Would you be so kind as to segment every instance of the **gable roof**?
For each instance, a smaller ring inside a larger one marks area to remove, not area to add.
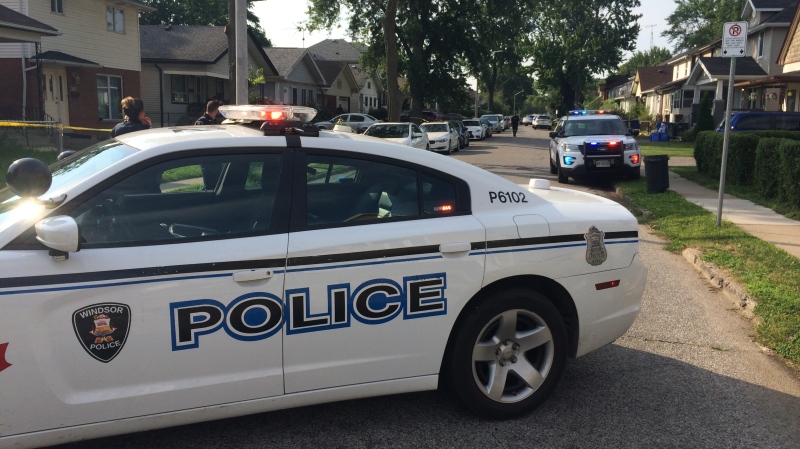
[[[228,40],[223,27],[211,26],[162,25],[140,25],[140,37],[141,57],[143,62],[166,62],[199,63],[205,64],[218,62],[228,51]]]
[[[46,36],[57,36],[62,34],[58,30],[50,26],[0,4],[0,42],[35,42],[37,37]],[[22,34],[31,33],[34,40],[30,40],[18,34],[20,31]],[[12,31],[7,34],[6,31]]]
[[[315,59],[322,59],[336,61],[359,62],[362,53],[354,47],[354,45],[342,39],[326,39],[307,48],[311,54],[315,56]]]
[[[77,57],[63,52],[50,50],[33,57],[33,59],[43,62],[49,62],[58,63],[67,66],[101,67],[101,65],[95,62]]]
[[[791,23],[794,13],[797,7],[797,0],[794,0],[779,12],[763,22],[761,23]]]
[[[711,82],[729,79],[731,58],[723,57],[700,57],[691,72],[687,80],[685,85],[690,86],[697,85],[699,80],[705,75]],[[750,57],[742,57],[737,59],[736,63],[735,78],[742,81],[755,79],[768,76],[767,74],[755,60]]]
[[[324,80],[324,87],[330,87],[341,72],[347,68],[347,64],[345,62],[339,61],[317,60],[316,62],[323,76]]]
[[[605,83],[603,85],[603,90],[610,90],[616,87],[623,85],[628,82],[629,78],[627,75],[610,75],[605,79]]]
[[[275,67],[278,75],[284,77],[289,74],[294,67],[308,51],[302,48],[276,47],[266,47],[264,50]]]
[[[672,80],[673,73],[672,66],[654,66],[652,67],[642,67],[638,68],[635,76],[635,80],[640,86],[640,90],[643,92],[651,91],[656,87]]]
[[[786,64],[786,60],[790,48],[794,42],[794,38],[796,34],[798,25],[800,21],[800,6],[796,6],[794,14],[792,19],[791,24],[780,50],[776,63],[782,65]],[[798,61],[789,61],[793,63]],[[800,41],[796,44],[800,45]]]

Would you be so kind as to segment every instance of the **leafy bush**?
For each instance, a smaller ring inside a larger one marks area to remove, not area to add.
[[[726,174],[726,179],[729,183],[739,185],[752,183],[756,156],[756,150],[759,140],[759,136],[748,133],[731,133],[729,139],[728,160]],[[704,131],[697,135],[694,154],[698,171],[714,177],[719,175],[721,168],[722,154],[724,134],[711,131]]]
[[[765,137],[760,139],[756,150],[755,173],[755,182],[757,183],[759,194],[763,199],[772,199],[777,198],[780,187],[780,153],[779,148],[785,139],[770,137]]]
[[[698,120],[693,129],[696,136],[699,132],[707,131],[711,131],[715,129],[713,116],[711,112],[712,108],[711,97],[710,95],[703,95],[700,103],[698,115]]]
[[[368,114],[376,118],[377,119],[386,121],[388,118],[388,111],[385,107],[382,107],[378,108],[370,108],[368,112]]]
[[[782,141],[778,149],[780,166],[777,174],[779,179],[778,199],[800,208],[800,141],[787,139]]]

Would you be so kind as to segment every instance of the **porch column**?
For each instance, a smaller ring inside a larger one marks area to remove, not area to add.
[[[723,99],[723,95],[725,84],[725,80],[721,79],[717,81],[716,92],[715,98],[712,110],[712,115],[715,125],[721,122],[724,117],[726,107],[725,102]]]

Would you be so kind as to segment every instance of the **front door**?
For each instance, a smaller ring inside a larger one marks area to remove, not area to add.
[[[293,221],[304,231],[290,232],[285,293],[284,360],[287,393],[394,379],[437,374],[448,336],[458,313],[469,298],[480,289],[483,277],[483,255],[470,255],[471,244],[485,242],[484,228],[469,212],[467,187],[449,176],[397,161],[356,155],[339,157],[308,150],[296,175]],[[301,173],[306,183],[298,182]]]
[[[175,411],[280,395],[284,393],[282,359],[282,303],[288,219],[288,191],[281,185],[282,153],[238,154],[234,148],[216,154],[172,159],[137,168],[128,176],[123,174],[109,186],[87,198],[78,197],[66,212],[79,224],[83,247],[63,262],[51,261],[47,249],[0,251],[0,266],[13,263],[24,276],[0,279],[0,300],[13,303],[16,313],[0,316],[12,366],[1,374],[5,385],[15,385],[15,391],[3,392],[4,404],[0,404],[6,428],[24,432]],[[13,410],[21,404],[36,404],[37,420]]]
[[[60,68],[44,68],[43,73],[45,84],[45,100],[44,105],[46,114],[50,116],[53,120],[58,121],[65,125],[69,125],[69,112],[68,89],[66,73],[66,69],[62,67]]]

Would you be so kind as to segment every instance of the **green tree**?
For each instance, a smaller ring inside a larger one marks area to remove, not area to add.
[[[368,49],[362,60],[368,68],[382,68],[385,72],[390,101],[389,120],[399,119],[399,109],[393,102],[396,97],[392,93],[398,75],[407,78],[408,93],[411,99],[411,116],[421,116],[426,98],[435,99],[444,103],[457,102],[467,81],[461,64],[476,31],[472,21],[474,15],[463,12],[477,10],[478,0],[437,0],[427,1],[405,0],[308,0],[309,29],[329,29],[338,23],[342,8],[359,12],[348,16],[348,32],[350,36],[367,44]],[[397,67],[397,76],[392,76],[391,71]]]
[[[537,79],[537,86],[543,90],[550,88],[558,90],[558,96],[552,96],[553,108],[563,113],[577,104],[582,104],[585,87],[592,82],[593,75],[615,70],[621,62],[623,51],[633,51],[639,31],[638,16],[631,11],[640,5],[639,0],[564,0],[548,3],[546,8],[541,9],[539,15],[533,16],[534,30],[528,52],[533,61],[532,67]]]
[[[670,58],[672,55],[668,49],[656,46],[645,52],[639,50],[634,53],[632,57],[617,69],[617,74],[623,74],[629,76],[634,76],[638,67],[649,67],[654,66],[663,61]]]
[[[667,18],[669,28],[660,34],[674,44],[676,52],[687,50],[721,39],[724,23],[739,20],[744,4],[744,0],[675,0],[677,7]]]
[[[139,17],[139,23],[143,25],[157,25],[162,23],[176,25],[203,25],[226,26],[229,22],[228,14],[229,0],[140,0],[141,3],[154,7],[157,11],[142,13]],[[253,2],[248,0],[247,9],[248,29],[262,46],[268,47],[272,45],[260,25],[259,18],[252,12]]]
[[[712,102],[710,94],[704,94],[701,98],[698,115],[698,119],[692,131],[692,132],[695,137],[699,132],[714,130],[715,128],[714,120],[712,114]]]

